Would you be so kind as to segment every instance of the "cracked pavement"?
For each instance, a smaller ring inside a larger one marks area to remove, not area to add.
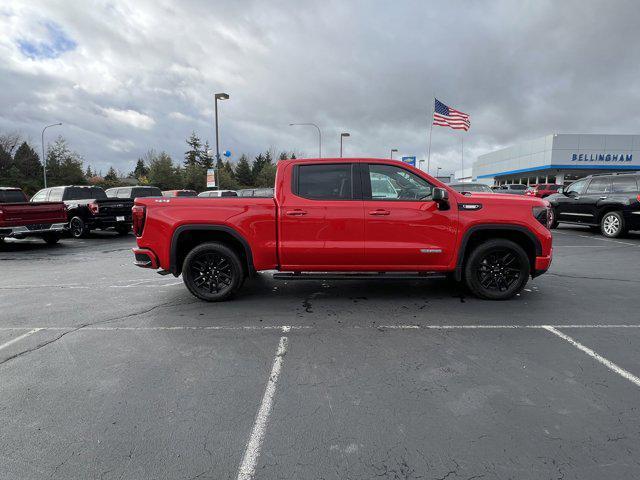
[[[535,325],[640,325],[637,299],[640,293],[640,233],[614,243],[578,227],[558,229],[554,234],[554,262],[549,274],[533,280],[517,300],[484,303],[437,279],[417,282],[276,282],[266,274],[250,281],[234,301],[212,305],[195,300],[177,279],[131,266],[133,239],[98,233],[82,241],[64,240],[52,249],[35,240],[0,244],[0,346],[37,327],[41,329],[0,349],[0,425],[0,479],[235,479],[269,375],[282,325],[291,325],[289,344],[256,469],[255,479],[307,478],[314,479],[587,479],[640,477],[640,392],[638,387],[544,329],[397,329],[394,325],[416,326]],[[564,328],[565,333],[636,376],[640,375],[640,328]]]

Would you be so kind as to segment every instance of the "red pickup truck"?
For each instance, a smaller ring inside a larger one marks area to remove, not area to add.
[[[0,187],[0,240],[7,238],[15,238],[22,239],[28,237],[38,237],[50,244],[56,243],[65,229],[67,222],[67,211],[63,202],[56,202],[29,203],[27,196],[19,188],[5,187]]]
[[[480,298],[500,300],[512,297],[524,287],[529,278],[542,274],[549,268],[552,256],[552,238],[548,227],[549,203],[536,197],[477,193],[461,194],[420,170],[401,162],[379,159],[341,159],[299,159],[278,161],[274,198],[237,197],[217,198],[138,198],[133,208],[133,227],[139,247],[134,249],[136,265],[182,276],[187,288],[198,298],[209,301],[225,300],[240,288],[246,277],[263,270],[278,270],[274,278],[298,279],[321,278],[420,278],[446,275],[464,283]]]

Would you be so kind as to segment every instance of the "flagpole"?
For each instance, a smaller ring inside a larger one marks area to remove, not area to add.
[[[433,122],[433,117],[435,109],[435,97],[433,97],[432,108],[432,112],[430,118],[430,125],[429,142],[428,151],[427,170],[427,174],[430,174],[430,162],[431,142],[432,138]]]
[[[461,135],[461,178],[464,178],[464,134],[462,130]]]

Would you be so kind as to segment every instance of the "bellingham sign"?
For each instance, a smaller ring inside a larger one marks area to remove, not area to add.
[[[573,153],[571,156],[571,161],[580,162],[618,162],[616,163],[625,162],[632,162],[633,158],[633,154],[579,154]]]

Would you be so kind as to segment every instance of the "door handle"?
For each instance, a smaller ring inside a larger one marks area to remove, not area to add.
[[[608,198],[607,196],[603,196],[598,198],[601,200],[604,200]]]
[[[368,211],[369,215],[376,216],[382,216],[389,215],[390,213],[390,211],[382,209],[375,209],[377,210]]]
[[[286,212],[286,215],[293,216],[303,216],[307,214],[307,212],[301,209],[293,209],[295,210],[290,210]]]

